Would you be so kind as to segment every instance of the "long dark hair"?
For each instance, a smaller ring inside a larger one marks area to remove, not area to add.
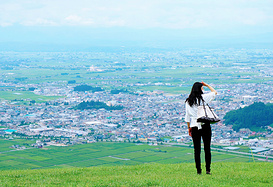
[[[203,84],[199,82],[195,82],[192,87],[192,88],[191,92],[189,96],[186,100],[186,102],[188,102],[190,106],[196,105],[200,105],[202,97],[203,92],[201,88],[202,88]]]

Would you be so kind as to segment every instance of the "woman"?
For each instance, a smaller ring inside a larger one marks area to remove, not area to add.
[[[217,93],[214,88],[207,84],[203,82],[195,82],[193,85],[191,92],[189,96],[186,100],[186,112],[185,121],[187,122],[189,134],[192,137],[194,146],[194,153],[195,161],[197,172],[197,174],[201,174],[201,162],[200,158],[201,150],[201,137],[202,137],[204,145],[205,158],[206,164],[206,174],[210,174],[211,156],[210,146],[211,142],[211,130],[210,123],[202,123],[197,122],[197,109],[199,105],[202,105],[202,98],[207,103],[211,102],[215,97]],[[204,86],[209,88],[211,92],[206,94],[203,94]]]

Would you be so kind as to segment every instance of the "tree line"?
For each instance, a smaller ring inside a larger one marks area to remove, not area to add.
[[[74,108],[77,109],[81,110],[90,109],[103,109],[101,108],[108,110],[122,110],[123,108],[124,107],[119,105],[115,106],[108,106],[106,103],[97,101],[87,101],[85,102],[86,101],[82,102]]]
[[[233,125],[233,129],[238,132],[240,128],[248,128],[252,130],[263,128],[266,126],[272,125],[273,123],[273,105],[271,104],[265,104],[261,102],[257,102],[249,106],[228,112],[225,116],[224,118],[226,126],[227,125]]]
[[[87,85],[81,85],[74,87],[74,91],[90,91],[95,92],[102,91],[104,90],[100,87],[94,87]]]

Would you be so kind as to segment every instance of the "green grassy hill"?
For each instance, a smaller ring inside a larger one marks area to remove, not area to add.
[[[212,175],[203,174],[198,176],[193,163],[173,164],[146,164],[130,166],[106,166],[83,168],[74,168],[27,170],[11,170],[1,171],[0,176],[1,186],[252,186],[271,186],[273,183],[273,164],[271,163],[258,162],[254,163],[230,162],[218,162],[212,164]]]

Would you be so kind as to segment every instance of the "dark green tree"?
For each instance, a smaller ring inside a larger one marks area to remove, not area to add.
[[[247,107],[241,108],[240,109],[231,111],[227,113],[226,114],[224,118],[226,126],[227,125],[233,125],[233,130],[237,131],[241,128],[248,128],[254,131],[258,129],[263,128],[272,124],[273,124],[273,105],[269,104],[265,105],[265,104],[261,102],[257,102]]]

